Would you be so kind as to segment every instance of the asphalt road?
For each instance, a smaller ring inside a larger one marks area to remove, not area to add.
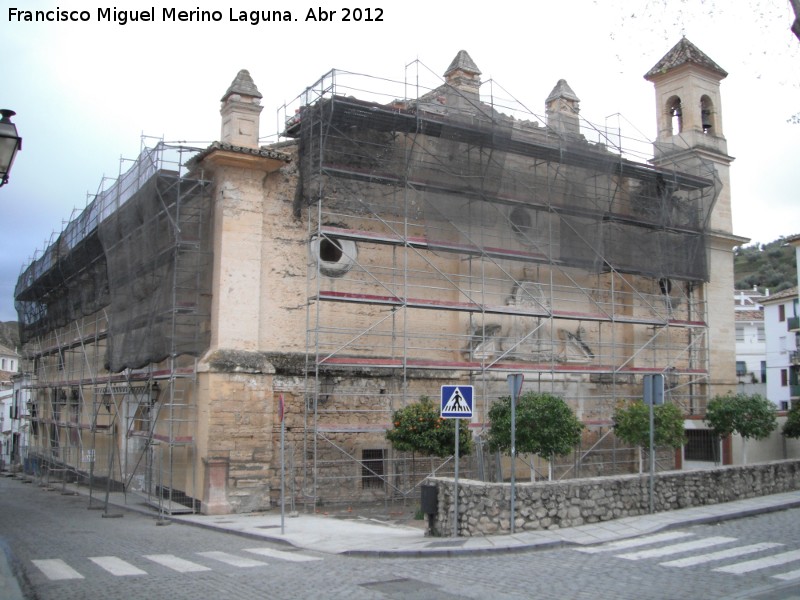
[[[65,496],[13,479],[0,477],[0,544],[4,544],[25,594],[29,599],[52,600],[127,598],[178,599],[363,599],[444,600],[460,598],[624,599],[747,598],[766,600],[800,598],[800,508],[730,521],[718,525],[689,527],[614,545],[442,558],[358,558],[320,553],[180,524],[159,527],[155,518],[125,510],[123,518],[103,518],[100,511],[87,510],[86,497]]]

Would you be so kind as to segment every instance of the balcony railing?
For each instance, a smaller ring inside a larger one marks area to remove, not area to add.
[[[800,385],[790,385],[790,394],[793,399],[800,398]]]
[[[800,365],[800,351],[796,350],[789,353],[789,358],[791,366],[792,365]]]
[[[787,317],[787,328],[789,332],[800,332],[800,317]]]

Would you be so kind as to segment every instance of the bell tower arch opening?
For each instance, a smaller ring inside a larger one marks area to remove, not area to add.
[[[714,121],[715,116],[714,109],[714,105],[712,100],[709,96],[704,94],[700,100],[701,122],[701,127],[704,134],[712,134],[716,133],[716,129]]]
[[[676,95],[673,95],[667,101],[666,113],[668,121],[665,128],[663,128],[672,133],[670,135],[677,135],[681,133],[683,129],[683,116],[682,105],[680,97]]]

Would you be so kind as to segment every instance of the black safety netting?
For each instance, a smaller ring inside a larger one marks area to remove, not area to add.
[[[210,333],[207,322],[210,306],[211,257],[209,231],[210,219],[210,199],[206,182],[190,180],[162,171],[151,178],[132,199],[100,224],[99,235],[107,257],[110,298],[107,353],[108,368],[114,373],[126,367],[137,368],[173,355],[198,355],[207,347]]]
[[[65,230],[37,261],[33,262],[19,278],[15,295],[23,344],[83,317],[100,314],[107,320],[106,367],[114,372],[158,362],[170,356],[201,354],[208,347],[211,288],[211,203],[209,182],[179,174],[179,170],[163,169],[155,158],[160,152],[148,149],[112,189],[99,195]]]
[[[299,198],[309,205],[324,197],[330,213],[390,215],[403,209],[403,218],[418,224],[431,249],[438,243],[485,251],[494,246],[508,246],[507,242],[491,238],[503,222],[524,247],[536,249],[535,260],[597,272],[613,271],[662,278],[707,282],[709,274],[704,247],[709,217],[721,187],[713,165],[695,157],[678,162],[637,162],[583,136],[560,133],[534,122],[507,117],[499,109],[448,85],[414,101],[372,102],[332,93],[301,109],[290,134],[299,139],[301,175]],[[391,187],[405,190],[402,204],[384,190]]]

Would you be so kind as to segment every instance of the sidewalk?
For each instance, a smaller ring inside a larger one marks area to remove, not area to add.
[[[423,528],[395,524],[375,519],[344,519],[316,514],[301,514],[293,518],[286,516],[282,535],[280,513],[211,516],[199,515],[171,516],[172,521],[226,531],[268,541],[286,543],[298,548],[334,554],[383,557],[400,556],[453,556],[471,553],[514,552],[570,545],[591,545],[681,527],[712,523],[791,508],[800,507],[800,491],[796,491],[726,503],[632,517],[555,530],[517,532],[513,535],[496,535],[480,537],[425,537]]]
[[[730,502],[637,516],[554,530],[518,531],[513,535],[493,535],[478,537],[429,537],[425,535],[425,521],[414,521],[412,516],[419,503],[410,499],[404,506],[379,504],[368,510],[322,508],[315,514],[303,512],[285,514],[282,528],[280,511],[223,515],[184,514],[162,516],[165,521],[224,531],[254,539],[286,544],[297,548],[332,554],[385,557],[396,556],[453,556],[471,553],[514,552],[571,545],[592,545],[682,527],[713,523],[792,508],[800,507],[800,490]],[[113,492],[109,494],[109,512],[132,511],[158,518],[158,511],[138,496]],[[64,486],[66,491],[88,497],[90,491],[86,487],[69,484]],[[105,494],[95,491],[92,502],[96,507],[104,504]],[[59,483],[53,486],[60,489],[63,484]]]

